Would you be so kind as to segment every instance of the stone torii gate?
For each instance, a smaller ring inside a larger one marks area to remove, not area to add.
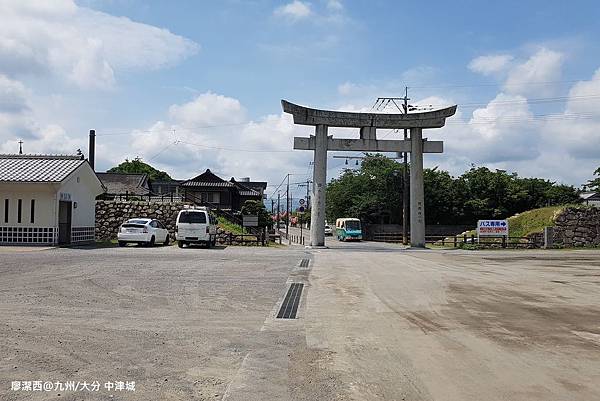
[[[315,126],[315,135],[308,138],[302,137],[294,137],[294,149],[314,151],[313,189],[311,217],[310,245],[314,247],[324,246],[326,171],[327,173],[327,151],[406,152],[410,152],[410,238],[412,247],[425,248],[424,188],[423,179],[423,153],[443,153],[443,141],[428,141],[422,137],[422,129],[444,127],[446,118],[455,114],[457,105],[439,110],[419,113],[401,114],[361,113],[320,110],[305,107],[281,100],[283,111],[293,115],[294,124]],[[377,128],[386,129],[410,129],[410,140],[377,140],[376,135]],[[360,139],[336,139],[328,135],[328,128],[330,127],[360,128]]]

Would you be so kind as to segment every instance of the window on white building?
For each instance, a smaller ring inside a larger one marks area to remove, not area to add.
[[[31,199],[30,214],[30,223],[34,223],[35,217],[35,199]]]
[[[17,223],[21,223],[22,221],[22,199],[18,199],[18,203],[17,218]]]

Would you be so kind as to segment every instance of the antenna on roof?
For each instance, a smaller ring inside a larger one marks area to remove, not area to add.
[[[23,153],[22,147],[23,141],[21,140],[19,140],[19,154],[22,155]]]

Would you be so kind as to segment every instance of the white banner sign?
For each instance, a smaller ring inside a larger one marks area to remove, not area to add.
[[[478,220],[477,231],[478,236],[509,236],[509,226],[507,220]]]

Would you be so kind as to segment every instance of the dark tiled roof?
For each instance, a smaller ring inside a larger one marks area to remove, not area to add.
[[[61,182],[65,179],[75,170],[81,165],[86,162],[82,156],[56,155],[0,155],[0,182]]]
[[[260,193],[249,187],[244,184],[248,184],[245,182],[241,183],[236,181],[232,178],[232,181],[229,181],[238,189],[238,193],[243,196],[260,196]]]
[[[114,173],[95,173],[106,188],[106,194],[124,194],[126,193],[136,195],[146,195],[149,191],[148,182],[148,178],[147,174],[136,174]]]
[[[265,190],[267,187],[267,182],[249,181],[246,182],[242,182],[244,185],[255,190]]]
[[[233,183],[225,181],[219,182],[212,182],[192,181],[188,181],[181,183],[181,186],[190,187],[234,187]]]

